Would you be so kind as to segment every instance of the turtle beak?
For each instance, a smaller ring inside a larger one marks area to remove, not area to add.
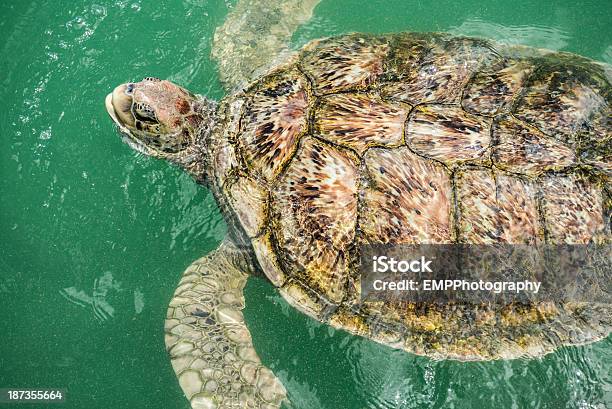
[[[122,141],[138,152],[153,156],[152,151],[142,144],[133,134],[131,128],[133,128],[135,120],[131,112],[132,98],[131,94],[135,84],[122,84],[117,87],[105,97],[105,106],[109,115],[117,127],[120,133]],[[126,123],[131,125],[127,127]]]
[[[116,115],[114,107],[112,103],[112,93],[110,93],[106,96],[105,103],[106,109],[108,113],[111,118],[118,126],[120,125]]]
[[[106,108],[109,115],[117,125],[124,130],[124,128],[134,127],[134,118],[131,112],[131,107],[133,100],[132,95],[134,87],[134,84],[130,83],[131,84],[122,84],[118,86],[106,97],[105,102]]]

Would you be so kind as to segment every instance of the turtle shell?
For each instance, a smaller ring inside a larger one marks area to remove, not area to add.
[[[437,34],[402,33],[390,35],[350,35],[314,41],[306,45],[294,58],[253,82],[247,89],[223,101],[221,111],[223,119],[213,160],[217,182],[229,205],[249,239],[262,270],[290,304],[321,321],[392,346],[431,356],[462,359],[484,359],[544,354],[560,344],[580,343],[606,336],[611,328],[609,305],[587,307],[567,304],[509,305],[499,308],[469,305],[361,304],[357,263],[361,244],[387,244],[509,243],[513,244],[610,242],[612,137],[611,112],[612,88],[602,65],[568,53],[518,52],[510,48],[495,48],[488,41]]]

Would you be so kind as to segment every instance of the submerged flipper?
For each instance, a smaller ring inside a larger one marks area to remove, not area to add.
[[[225,87],[230,90],[249,81],[257,73],[288,56],[289,52],[288,46],[292,35],[299,26],[311,18],[313,10],[320,0],[239,0],[234,9],[230,11],[223,25],[217,28],[214,37],[212,52],[212,57],[218,62],[221,80]]]
[[[243,290],[248,276],[243,270],[248,268],[248,263],[233,244],[226,241],[215,251],[191,264],[185,272],[170,304],[165,327],[165,343],[181,386],[193,408],[233,408],[279,408],[286,395],[284,387],[271,371],[262,364],[252,344],[252,340],[241,311],[244,306]]]

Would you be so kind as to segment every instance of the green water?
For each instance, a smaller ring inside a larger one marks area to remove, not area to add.
[[[186,175],[162,162],[138,155],[121,143],[104,109],[103,98],[116,84],[152,75],[168,79],[217,99],[224,95],[209,55],[212,34],[232,5],[219,0],[109,1],[0,1],[0,101],[0,238],[0,387],[65,388],[68,396],[64,408],[188,408],[165,353],[162,330],[166,307],[182,271],[191,261],[214,248],[224,235],[225,225],[209,192],[193,183]],[[608,340],[578,348],[565,348],[542,359],[473,363],[437,362],[390,349],[321,325],[292,310],[264,280],[250,279],[245,314],[261,357],[285,383],[294,408],[599,408],[612,407],[612,342]],[[565,50],[612,63],[612,7],[609,1],[405,1],[322,1],[312,20],[294,35],[295,47],[320,36],[351,31],[443,31],[491,37],[508,42]]]

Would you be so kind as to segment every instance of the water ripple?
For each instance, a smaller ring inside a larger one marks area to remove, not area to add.
[[[486,38],[494,40],[501,44],[512,45],[524,45],[539,48],[543,48],[551,50],[560,50],[566,47],[570,39],[570,35],[566,32],[558,28],[554,27],[527,25],[504,25],[497,23],[486,21],[476,18],[472,18],[467,20],[458,26],[451,27],[448,32],[457,35]]]

